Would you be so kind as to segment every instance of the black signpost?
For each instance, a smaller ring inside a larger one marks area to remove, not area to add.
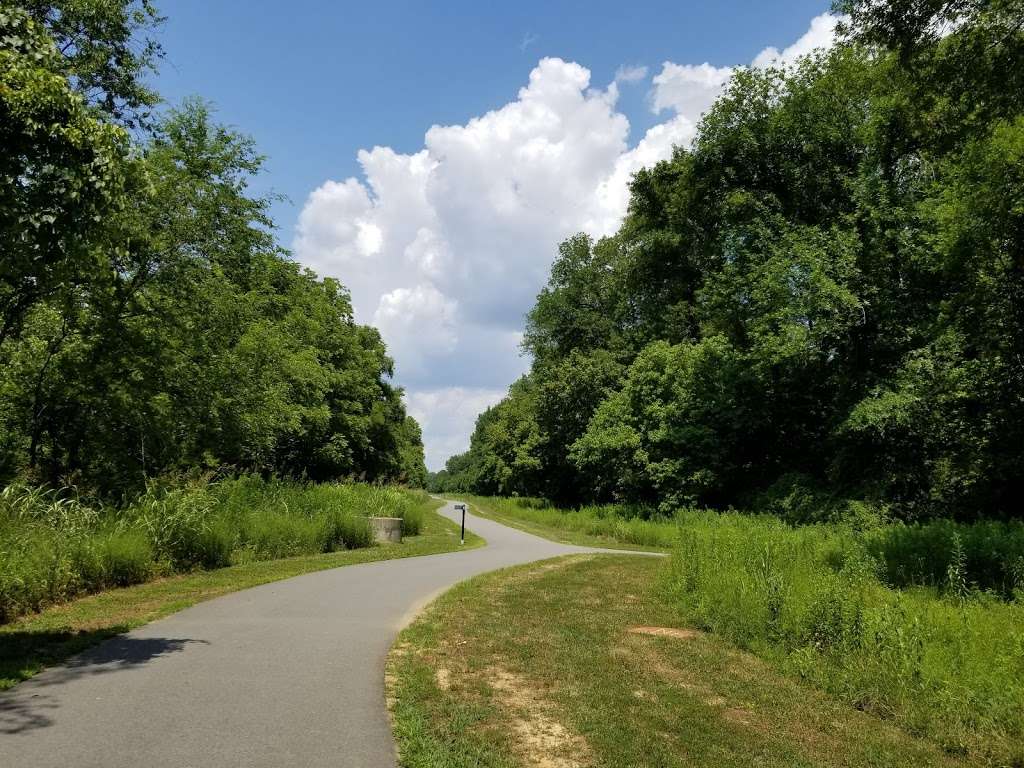
[[[462,514],[461,529],[461,539],[460,543],[464,546],[465,538],[465,526],[466,504],[458,504],[454,506],[457,510],[461,510]]]

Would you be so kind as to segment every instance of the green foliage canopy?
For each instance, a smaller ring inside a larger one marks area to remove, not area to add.
[[[157,99],[140,80],[161,53],[156,42],[137,39],[160,20],[149,2],[70,0],[60,3],[27,3],[0,11],[0,241],[3,245],[0,296],[0,482],[17,477],[52,484],[75,483],[108,495],[134,491],[156,474],[223,467],[323,480],[345,477],[423,483],[425,476],[421,433],[391,381],[393,366],[377,330],[354,323],[348,291],[333,279],[321,279],[293,262],[277,243],[268,213],[271,198],[253,196],[248,189],[263,163],[250,138],[215,123],[209,106],[195,99],[150,120],[144,113]],[[145,123],[146,132],[127,133]]]
[[[480,417],[468,454],[453,459],[442,481],[454,489],[550,496],[566,503],[612,499],[660,503],[745,504],[791,492],[794,484],[821,498],[869,499],[904,517],[1018,515],[1024,471],[1024,108],[1024,4],[1017,0],[933,2],[850,0],[837,6],[849,15],[842,44],[784,69],[740,69],[701,124],[694,145],[634,177],[629,213],[618,234],[595,243],[581,235],[563,242],[546,286],[528,318],[524,347],[533,355],[533,368],[500,405]]]

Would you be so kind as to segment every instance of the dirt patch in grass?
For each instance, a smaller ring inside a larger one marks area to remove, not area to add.
[[[451,687],[451,671],[448,669],[443,667],[436,670],[435,676],[438,687],[443,691],[448,691]]]
[[[492,668],[487,671],[486,678],[491,689],[499,695],[500,705],[510,713],[512,727],[517,735],[517,751],[526,763],[537,768],[579,768],[590,763],[589,751],[586,741],[554,718],[551,713],[556,709],[523,677],[501,668]]]
[[[646,635],[658,637],[665,637],[686,640],[691,640],[702,636],[704,634],[698,630],[682,628],[667,627],[636,626],[638,627],[630,627],[628,631],[633,634]]]

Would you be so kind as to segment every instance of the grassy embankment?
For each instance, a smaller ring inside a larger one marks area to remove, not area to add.
[[[753,755],[767,765],[1024,764],[1024,605],[1020,603],[1024,528],[1018,524],[875,526],[862,530],[836,524],[792,527],[768,516],[683,512],[676,517],[679,538],[670,561],[602,560],[527,575],[530,569],[483,578],[446,597],[405,634],[392,661],[397,728],[407,764],[463,765],[478,757],[483,765],[530,764],[516,746],[530,731],[530,708],[550,732],[569,734],[563,765],[673,765],[699,761],[715,765],[750,764]],[[627,626],[685,627],[696,633],[683,637],[634,636]],[[474,649],[471,660],[456,659],[461,642]],[[525,698],[508,689],[526,687]]]
[[[907,734],[899,728],[799,684],[756,657],[707,634],[684,629],[675,633],[643,634],[631,630],[646,627],[685,628],[673,606],[665,601],[656,586],[661,562],[626,556],[574,556],[481,576],[448,592],[402,635],[389,661],[389,696],[403,765],[439,768],[483,768],[601,766],[779,766],[906,766],[958,764],[933,743]]]
[[[40,514],[28,520],[12,515],[9,503],[0,538],[5,604],[29,608],[11,598],[30,594],[42,610],[16,618],[0,627],[0,690],[10,687],[43,669],[109,637],[215,596],[308,572],[373,561],[446,552],[459,548],[458,528],[435,512],[438,504],[422,493],[362,486],[303,486],[245,480],[172,492],[163,509],[177,504],[192,510],[190,521],[205,521],[192,539],[209,543],[194,552],[227,552],[224,567],[203,567],[203,562],[174,562],[135,526],[141,510],[77,510],[73,503],[60,503],[70,518],[85,516],[93,522],[73,528]],[[416,531],[400,544],[375,545],[363,533],[366,514],[395,514],[405,518],[407,530]],[[132,573],[139,583],[119,589],[108,583],[86,582],[76,564],[99,561],[104,573],[118,573],[119,563],[134,563]],[[326,535],[344,525],[359,533],[346,550],[344,540]],[[159,494],[139,501],[151,515]],[[483,540],[469,533],[466,546],[480,546]],[[136,548],[110,545],[121,540],[138,543]]]
[[[559,542],[572,545],[653,551],[666,551],[676,543],[677,527],[671,518],[651,516],[651,511],[644,508],[626,508],[615,505],[593,505],[570,511],[557,509],[540,499],[487,497],[454,493],[453,498],[464,499],[471,505],[473,514]]]

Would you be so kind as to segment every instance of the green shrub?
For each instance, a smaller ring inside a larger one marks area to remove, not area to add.
[[[240,543],[244,547],[250,548],[256,559],[264,560],[281,558],[319,551],[321,527],[318,522],[300,514],[290,514],[266,510],[253,513]]]
[[[424,514],[423,507],[418,505],[411,505],[402,511],[403,525],[403,535],[408,536],[415,536],[420,534],[422,530],[424,522]]]
[[[967,588],[993,591],[1005,598],[1011,598],[1024,587],[1024,568],[1019,567],[1024,560],[1024,523],[987,521],[964,525],[946,519],[916,525],[894,524],[870,532],[866,539],[869,550],[883,565],[883,574],[887,583],[899,587],[922,585],[944,588],[949,586],[950,565],[954,565],[957,546],[962,557],[958,572]]]
[[[48,602],[65,598],[69,593],[70,570],[52,547],[52,541],[46,541],[42,537],[29,534],[15,538],[10,536],[0,543],[0,561],[5,564],[0,570],[0,621],[6,622],[23,613],[36,610]]]
[[[65,540],[60,547],[54,547],[54,554],[59,558],[62,554],[68,558],[74,584],[65,595],[55,595],[51,598],[55,601],[68,598],[79,592],[88,592],[100,590],[107,586],[105,566],[98,537],[77,536],[72,539]]]
[[[553,508],[553,504],[547,499],[527,497],[514,497],[514,503],[518,506],[525,509],[531,509],[540,510]]]
[[[837,501],[833,496],[819,486],[811,477],[798,473],[788,473],[781,476],[768,488],[754,499],[752,504],[753,508],[765,511],[791,523],[804,523],[828,521],[836,516]]]
[[[396,488],[382,487],[367,487],[362,499],[363,513],[368,516],[387,517],[404,517],[405,512],[413,505],[410,496],[405,492]]]
[[[75,574],[76,588],[66,595],[53,597],[54,601],[70,597],[77,593],[97,591],[105,588],[126,586],[147,581],[154,569],[153,549],[148,538],[141,530],[112,531],[107,532],[99,531],[91,536],[80,536],[66,547]]]
[[[148,531],[158,558],[165,559],[175,571],[185,571],[195,568],[217,568],[229,565],[235,544],[235,532],[225,518],[218,518],[214,496],[204,487],[175,490],[167,493],[156,493],[143,498],[137,505],[137,513],[143,525]]]

